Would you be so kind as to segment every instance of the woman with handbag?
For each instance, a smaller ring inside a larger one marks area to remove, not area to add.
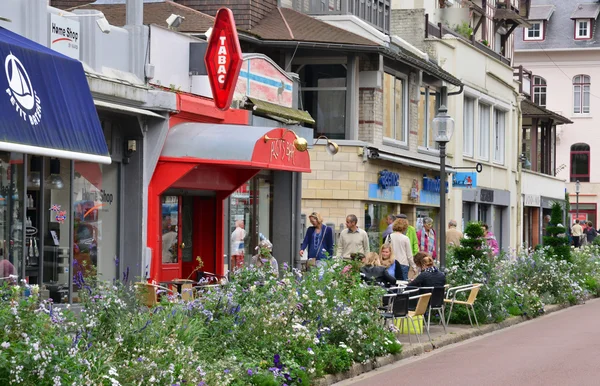
[[[322,216],[318,212],[313,212],[309,217],[312,226],[307,229],[304,240],[301,245],[300,256],[304,256],[304,251],[307,250],[308,254],[308,266],[320,265],[321,262],[333,256],[333,230],[324,224]]]

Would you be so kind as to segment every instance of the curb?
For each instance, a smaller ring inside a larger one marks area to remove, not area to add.
[[[329,374],[319,379],[315,380],[314,386],[329,386],[341,381],[355,377],[362,374],[393,363],[434,350],[434,348],[431,343],[427,342],[422,344],[415,343],[406,347],[404,344],[402,352],[398,354],[379,357],[371,361],[364,363],[354,363],[348,371],[336,374]],[[521,316],[507,318],[507,319],[499,323],[484,325],[479,329],[474,329],[452,334],[446,334],[438,338],[433,340],[436,349],[500,330],[522,323],[529,320],[534,320]],[[570,307],[569,303],[559,305],[546,305],[543,316]]]

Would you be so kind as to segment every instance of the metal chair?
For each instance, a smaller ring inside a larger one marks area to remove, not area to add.
[[[471,327],[473,327],[471,312],[472,312],[476,322],[477,328],[479,328],[478,322],[474,308],[474,303],[476,300],[477,296],[482,284],[476,283],[472,283],[474,284],[469,284],[455,287],[448,289],[446,296],[445,303],[450,303],[451,305],[446,324],[450,324],[449,323],[454,304],[463,305],[466,307],[468,316],[470,321]],[[461,293],[469,291],[468,299],[465,301],[456,300],[457,294]]]
[[[426,326],[429,333],[430,327],[430,320],[432,311],[437,311],[440,317],[440,321],[444,329],[444,333],[447,333],[446,326],[444,311],[444,302],[446,287],[422,287],[418,290],[420,294],[431,293],[431,296],[427,312],[427,319]]]
[[[395,294],[387,294],[382,297],[382,305],[377,308],[381,311],[382,311],[381,315],[383,318],[383,324],[384,326],[391,317],[393,320],[393,315],[391,315],[393,311],[393,304],[395,299],[397,295]]]

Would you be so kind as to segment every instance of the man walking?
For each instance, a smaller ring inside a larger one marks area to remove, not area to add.
[[[455,220],[450,220],[448,224],[448,228],[446,232],[446,245],[449,246],[456,246],[456,247],[460,246],[460,241],[463,237],[463,236],[462,232],[457,229],[457,221]]]
[[[363,229],[358,228],[357,224],[358,220],[356,216],[351,214],[346,217],[346,227],[340,234],[338,242],[336,256],[344,258],[350,258],[353,253],[361,253],[365,255],[370,252],[369,242],[367,233]]]
[[[579,223],[581,222],[577,219],[576,219],[571,231],[572,232],[573,244],[576,248],[579,248],[581,244],[581,238],[583,234],[583,229]]]
[[[396,219],[396,215],[390,214],[387,217],[387,222],[388,226],[383,233],[382,238],[382,242],[385,243],[388,236],[393,233],[393,224]]]

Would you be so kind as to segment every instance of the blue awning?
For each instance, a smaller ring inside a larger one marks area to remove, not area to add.
[[[42,155],[54,157],[110,164],[111,161],[107,146],[85,74],[81,63],[5,29],[0,27],[0,150]]]

